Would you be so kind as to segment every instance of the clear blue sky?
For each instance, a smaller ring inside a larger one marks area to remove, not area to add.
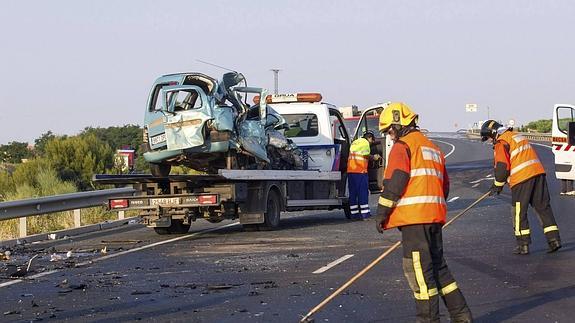
[[[575,26],[575,1],[335,1],[78,1],[49,1],[3,0],[0,4],[0,144],[16,141],[32,141],[48,130],[61,134],[76,134],[87,126],[106,126],[142,123],[145,102],[152,82],[158,75],[184,71],[199,71],[218,77],[224,72],[196,61],[205,60],[243,72],[251,85],[273,88],[273,76],[269,68],[280,68],[280,92],[320,91],[326,101],[341,106],[355,104],[361,107],[392,100],[406,101],[419,113],[422,127],[437,131],[451,131],[487,117],[486,106],[490,107],[491,116],[505,121],[513,117],[519,124],[542,118],[550,118],[553,103],[575,103]],[[465,103],[478,103],[480,111],[474,114],[465,112]]]

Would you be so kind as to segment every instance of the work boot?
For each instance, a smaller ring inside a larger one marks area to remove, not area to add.
[[[551,240],[547,242],[549,243],[548,244],[549,248],[547,252],[547,253],[551,253],[555,252],[559,249],[560,249],[562,245],[561,244],[560,240]]]
[[[513,253],[519,255],[525,255],[529,254],[529,246],[525,244],[523,245],[517,245]]]

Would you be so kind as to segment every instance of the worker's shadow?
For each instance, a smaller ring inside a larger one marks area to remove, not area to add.
[[[527,311],[540,306],[557,301],[566,299],[575,296],[575,285],[569,285],[571,286],[564,287],[550,291],[541,293],[523,298],[520,303],[496,310],[476,318],[474,322],[500,322],[514,319],[514,317]]]

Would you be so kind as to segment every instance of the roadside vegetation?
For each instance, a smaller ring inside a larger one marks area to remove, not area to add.
[[[102,173],[118,173],[122,171],[114,163],[115,150],[127,147],[135,148],[137,157],[135,169],[140,172],[148,172],[147,166],[138,152],[142,138],[142,129],[134,124],[121,127],[95,128],[87,127],[77,136],[59,136],[49,131],[36,140],[32,146],[25,142],[11,142],[6,145],[0,145],[0,202],[92,190],[106,188],[96,186],[91,180],[93,174]],[[28,218],[28,234],[48,232],[73,227],[72,211]],[[82,210],[82,225],[96,223],[117,218],[115,213],[107,213],[101,207]],[[18,219],[0,222],[0,240],[17,237],[18,232]]]

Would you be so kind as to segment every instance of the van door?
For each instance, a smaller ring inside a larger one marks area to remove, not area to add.
[[[371,145],[371,155],[378,154],[383,157],[377,161],[371,161],[368,170],[369,182],[370,190],[375,191],[380,191],[383,187],[383,178],[385,167],[387,164],[387,158],[393,144],[388,135],[382,135],[379,131],[379,117],[386,105],[375,105],[364,110],[357,125],[354,133],[353,140],[361,137],[367,131],[373,132],[375,136],[375,143]]]
[[[554,108],[553,116],[552,137],[553,152],[555,157],[555,174],[558,179],[564,179],[575,180],[575,137],[575,128],[575,105],[557,104]]]
[[[205,94],[198,86],[188,85],[182,86],[165,86],[161,91],[163,105],[162,108],[166,113],[164,125],[167,144],[167,150],[173,150],[186,149],[194,147],[202,146],[206,137],[204,125],[206,121],[212,119],[212,113]]]

